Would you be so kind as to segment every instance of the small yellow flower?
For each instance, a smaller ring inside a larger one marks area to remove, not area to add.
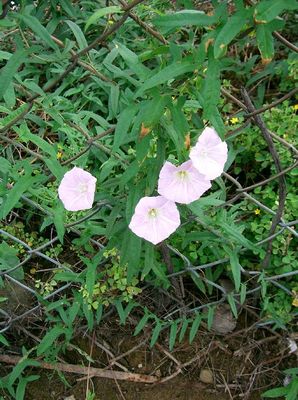
[[[254,210],[255,215],[260,215],[261,211],[261,210],[257,208],[257,209]]]
[[[295,297],[292,302],[292,304],[294,307],[298,307],[298,297]]]
[[[30,274],[33,275],[37,272],[36,267],[35,269],[34,267],[30,269]]]
[[[239,122],[239,118],[235,117],[231,118],[230,122],[233,124],[237,124]]]
[[[292,301],[292,305],[295,307],[298,307],[298,292],[297,294],[296,290],[292,290],[293,295],[294,297]]]
[[[293,106],[292,107],[294,111],[297,111],[298,109],[298,103]]]
[[[58,160],[62,158],[63,154],[61,151],[58,151],[56,156]]]

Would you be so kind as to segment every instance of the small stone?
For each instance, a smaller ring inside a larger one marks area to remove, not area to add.
[[[229,305],[227,304],[221,304],[217,306],[215,311],[212,325],[212,329],[214,330],[216,334],[219,334],[224,335],[233,331],[236,327],[237,322],[233,316]]]
[[[204,383],[209,384],[213,383],[214,379],[213,378],[213,373],[208,369],[203,369],[200,371],[200,375],[199,377],[200,381]]]

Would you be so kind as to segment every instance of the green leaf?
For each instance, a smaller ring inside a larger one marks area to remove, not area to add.
[[[146,128],[151,127],[151,128],[155,125],[159,123],[160,119],[165,112],[165,109],[169,101],[169,97],[167,96],[163,96],[158,93],[159,94],[154,94],[153,98],[145,104],[144,108],[141,109],[141,122],[143,123]]]
[[[91,260],[85,257],[81,257],[82,260],[85,264],[87,268],[86,277],[86,289],[89,295],[92,296],[96,277],[97,269],[97,267],[101,259],[102,255],[101,253],[97,253],[97,255],[91,259]]]
[[[184,148],[184,135],[179,134],[175,128],[173,123],[171,122],[167,116],[161,118],[160,123],[160,124],[164,129],[167,135],[172,141],[174,143],[176,151],[180,158],[182,158],[182,152]]]
[[[236,291],[238,292],[240,288],[241,280],[241,266],[239,262],[239,259],[238,254],[235,250],[231,249],[226,246],[223,246],[225,251],[229,255],[230,259],[231,270],[232,272],[234,282]]]
[[[123,240],[121,250],[121,265],[127,265],[127,279],[128,283],[131,282],[132,278],[137,275],[140,271],[140,260],[142,243],[142,239],[137,236],[128,229],[123,234]]]
[[[28,367],[39,367],[40,363],[34,360],[31,360],[27,358],[24,358],[19,361],[19,362],[13,369],[9,376],[8,383],[11,387],[17,379],[20,378],[24,370]]]
[[[114,135],[114,141],[112,150],[114,154],[119,148],[119,147],[127,141],[127,137],[129,128],[132,122],[132,120],[136,113],[138,109],[137,105],[131,104],[121,112],[120,116],[119,116]]]
[[[153,347],[157,340],[162,329],[162,325],[160,321],[157,318],[156,320],[156,324],[154,329],[153,330],[153,331],[150,343],[150,347]]]
[[[153,19],[153,23],[160,28],[164,28],[169,31],[171,28],[175,28],[192,25],[197,26],[208,26],[213,24],[217,21],[217,17],[211,16],[206,15],[203,11],[191,10],[184,10],[172,14],[168,14],[163,16],[159,16]]]
[[[116,307],[118,314],[120,318],[120,323],[123,324],[124,324],[126,319],[124,311],[122,304],[122,302],[120,300],[116,300],[114,303]]]
[[[213,307],[208,307],[207,322],[207,329],[210,330],[211,330],[214,318],[214,316],[215,308]]]
[[[7,106],[7,107],[11,108],[15,107],[16,102],[16,98],[14,86],[12,82],[13,81],[11,81],[3,96],[5,103]]]
[[[122,43],[115,41],[114,42],[118,49],[119,53],[123,59],[132,71],[143,81],[147,78],[148,75],[150,75],[150,69],[144,66],[140,61],[138,55],[122,44]]]
[[[195,318],[192,324],[189,335],[189,343],[191,344],[193,341],[196,335],[201,323],[202,319],[202,315],[198,313]]]
[[[272,33],[272,31],[269,26],[265,25],[258,25],[256,31],[256,35],[257,43],[260,53],[261,53],[262,61],[264,64],[268,64],[272,59],[274,55],[274,39]]]
[[[60,0],[59,2],[64,10],[70,17],[75,18],[76,16],[76,9],[70,4],[72,3],[68,1],[70,0]]]
[[[267,398],[276,398],[287,394],[288,392],[288,388],[286,387],[279,387],[277,388],[271,389],[262,394],[261,396]]]
[[[5,117],[0,119],[0,129],[4,128],[4,127],[15,119],[18,119],[19,116],[27,110],[28,110],[29,113],[29,109],[28,104],[24,104],[20,106],[15,109],[17,110],[12,111]],[[2,86],[1,85],[0,88],[0,92],[2,88]],[[1,73],[0,75],[0,81],[1,79]]]
[[[0,245],[0,271],[6,271],[18,265],[20,261],[18,257],[17,258],[18,250],[13,247],[9,245],[8,245],[6,241],[2,241]],[[20,267],[15,270],[8,274],[16,279],[21,280],[25,279],[24,278],[24,274],[23,269],[24,268]]]
[[[124,310],[121,300],[116,300],[114,303],[116,307],[118,314],[120,318],[120,322],[121,324],[125,324],[127,318],[132,309],[135,307],[135,303],[131,301]]]
[[[146,325],[148,321],[151,317],[152,316],[148,313],[146,309],[145,308],[145,313],[137,325],[134,332],[134,336],[138,335],[144,328]]]
[[[41,341],[37,347],[37,356],[39,356],[45,353],[62,334],[63,336],[66,332],[66,329],[58,325],[54,327],[49,331],[48,331]]]
[[[241,283],[240,290],[240,303],[243,304],[244,304],[246,297],[246,293],[247,289],[246,284]]]
[[[172,104],[170,108],[174,126],[177,133],[179,135],[183,138],[184,143],[185,135],[188,131],[189,133],[189,125],[185,115],[183,111],[182,110],[183,104],[184,106],[185,99],[181,96],[178,101],[177,104]]]
[[[181,62],[176,62],[172,64],[167,66],[160,71],[155,73],[155,74],[145,81],[143,85],[138,89],[134,97],[136,98],[142,95],[147,90],[162,84],[176,78],[181,75],[195,70],[197,66],[192,60],[185,60]]]
[[[206,289],[203,281],[199,275],[196,271],[190,271],[190,275],[192,279],[198,288],[202,293],[206,294]]]
[[[110,90],[109,103],[109,119],[112,118],[116,117],[118,111],[119,99],[120,90],[118,85],[112,85]]]
[[[19,14],[18,17],[26,25],[50,47],[55,51],[59,51],[59,47],[58,46],[51,37],[50,33],[47,30],[39,21],[37,18],[31,15],[25,15]]]
[[[179,322],[175,321],[173,322],[172,322],[170,327],[169,344],[169,350],[172,351],[174,347],[176,339],[178,327],[178,323]]]
[[[64,21],[66,22],[72,31],[76,39],[78,46],[79,50],[81,50],[88,46],[88,44],[83,32],[82,31],[80,27],[75,23],[72,21],[68,20]]]
[[[36,177],[30,176],[29,177],[27,173],[26,175],[20,177],[11,189],[9,189],[7,193],[8,193],[3,205],[0,209],[0,213],[2,218],[5,218],[9,213],[16,205],[20,199],[23,193],[25,193],[33,184],[36,180]]]
[[[216,59],[220,57],[226,53],[227,47],[230,42],[236,37],[246,23],[247,18],[252,11],[251,9],[247,10],[243,8],[241,11],[233,15],[229,18],[227,22],[222,28],[218,34],[215,41],[214,46],[214,56]]]
[[[9,58],[13,55],[10,53],[5,51],[1,51],[0,49],[0,60],[9,60]]]
[[[285,10],[294,10],[298,9],[298,5],[297,1],[291,0],[263,0],[256,6],[254,14],[255,22],[258,24],[265,24],[271,21],[277,17]]]
[[[52,159],[46,158],[45,157],[44,161],[46,165],[53,175],[59,180],[61,180],[62,179],[65,172],[65,167],[61,166],[57,159],[51,158]]]
[[[111,6],[109,7],[101,8],[91,15],[88,19],[85,26],[85,32],[89,27],[89,26],[93,25],[97,23],[99,19],[109,14],[119,13],[123,13],[123,10],[118,6]]]
[[[45,152],[54,158],[56,158],[56,152],[53,146],[45,140],[39,136],[34,134],[30,133],[28,129],[23,129],[20,134],[20,139],[23,141],[30,141],[36,145],[40,148]]]
[[[87,324],[89,331],[93,331],[92,330],[94,326],[94,317],[93,310],[88,308],[88,305],[85,303],[83,303],[83,309],[84,315],[87,321]]]
[[[63,243],[64,236],[65,232],[64,220],[65,214],[65,210],[61,202],[59,202],[58,206],[55,208],[54,213],[54,217],[53,221],[57,232],[58,237],[60,242]]]
[[[144,245],[145,247],[145,251],[144,268],[142,272],[142,280],[148,275],[151,270],[152,269],[155,262],[155,249],[154,245],[146,241]]]
[[[188,319],[184,319],[182,323],[181,328],[179,335],[179,343],[181,343],[185,335],[187,329],[190,322]]]
[[[253,251],[258,251],[258,253],[260,249],[241,234],[239,230],[237,230],[235,226],[227,223],[225,222],[221,222],[220,226],[227,235],[237,243],[242,245],[244,247],[249,249]]]
[[[221,85],[220,78],[220,65],[218,60],[214,59],[213,51],[212,46],[209,46],[208,53],[208,66],[205,80],[204,81],[202,93],[203,109],[203,118],[209,120],[216,130],[222,139],[225,132],[225,128],[220,114],[217,107],[219,103],[220,97],[220,89]]]
[[[11,169],[11,165],[9,161],[6,159],[2,157],[0,157],[0,174],[4,175],[8,173],[9,173],[10,169]]]
[[[237,319],[238,315],[236,303],[234,297],[232,293],[230,293],[227,295],[227,299],[231,308],[233,314],[236,319]]]
[[[23,64],[26,60],[28,52],[27,51],[23,49],[19,49],[12,55],[4,67],[1,69],[0,74],[0,99],[3,98],[3,97],[11,82],[18,70],[21,64]],[[4,124],[6,123],[3,124],[3,120],[1,120],[1,125],[6,125]]]
[[[5,346],[9,346],[9,343],[6,339],[1,333],[0,335],[0,343],[1,343]]]

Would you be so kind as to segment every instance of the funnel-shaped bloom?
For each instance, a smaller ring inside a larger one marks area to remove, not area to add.
[[[161,196],[157,196],[155,197],[145,197],[141,198],[137,205],[133,216],[129,225],[129,228],[138,236],[145,239],[153,244],[157,244],[169,237],[180,225],[180,217],[179,212],[175,203]]]
[[[223,171],[225,164],[227,160],[228,152],[227,144],[221,140],[215,130],[212,128],[206,127],[203,131],[198,140],[195,146],[191,149],[190,154],[190,158],[192,161],[195,168],[208,179],[212,180],[220,176]]]
[[[194,167],[192,161],[189,160],[177,167],[170,162],[166,162],[160,171],[158,185],[158,193],[170,200],[179,203],[188,204],[200,198],[204,192],[206,192],[211,186],[211,182]]]
[[[83,210],[91,208],[94,200],[95,189],[96,185],[96,178],[92,176],[89,172],[77,167],[75,167],[66,173],[65,174],[59,186],[58,191],[59,197],[63,204],[66,210],[71,211],[76,211]]]

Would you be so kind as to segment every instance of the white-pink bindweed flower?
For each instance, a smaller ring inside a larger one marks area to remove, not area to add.
[[[188,204],[200,198],[204,192],[211,188],[211,182],[194,167],[192,161],[189,160],[177,167],[168,161],[164,164],[159,174],[158,189],[159,194],[172,201],[179,203]]]
[[[226,163],[228,154],[228,150],[226,142],[222,141],[215,130],[212,128],[207,127],[203,131],[198,140],[195,146],[191,149],[190,154],[190,158],[192,161],[195,168],[208,179],[212,180],[220,176],[223,171],[225,163]]]
[[[96,184],[97,179],[88,172],[78,167],[75,167],[69,171],[65,173],[64,177],[63,177],[58,189],[58,193],[59,197],[63,204],[66,210],[71,211],[77,211],[81,210],[90,209],[92,206],[94,199]]]
[[[290,338],[287,339],[288,343],[288,347],[290,355],[292,353],[297,353],[298,355],[297,349],[298,349],[296,341]]]
[[[136,206],[134,214],[130,222],[129,227],[136,235],[156,245],[170,236],[180,225],[180,217],[179,212],[175,203],[161,196],[157,196],[155,197],[145,197],[141,198]]]

